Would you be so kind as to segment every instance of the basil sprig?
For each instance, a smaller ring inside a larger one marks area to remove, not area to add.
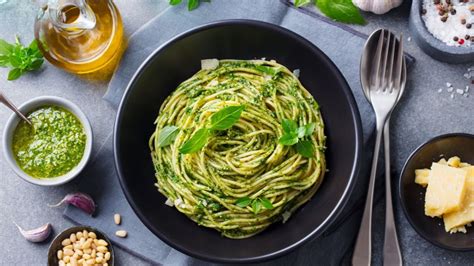
[[[20,41],[18,37],[15,38],[15,43],[11,44],[4,40],[0,38],[0,67],[7,67],[11,68],[8,75],[8,80],[15,80],[25,73],[29,71],[33,71],[39,69],[42,65],[44,61],[43,56],[37,45],[37,41],[33,40],[28,47],[23,46]]]
[[[284,133],[280,138],[279,143],[286,146],[292,146],[296,144],[296,151],[301,155],[306,158],[310,158],[314,157],[314,146],[312,142],[306,138],[311,136],[315,130],[316,124],[314,123],[310,123],[306,125],[298,127],[297,123],[294,121],[289,119],[285,119],[282,121],[282,125]]]
[[[247,206],[251,205],[252,209],[252,210],[255,214],[259,213],[262,207],[269,210],[274,208],[271,202],[271,201],[264,197],[259,197],[253,200],[248,197],[244,197],[236,200],[235,204],[240,207],[243,208],[247,207]]]
[[[353,24],[358,24],[362,25],[366,23],[358,8],[353,4],[352,0],[314,0],[314,4],[320,9],[320,11],[328,17],[336,21]],[[313,0],[295,0],[295,6],[299,7],[310,4]]]
[[[204,127],[196,131],[192,137],[183,144],[180,149],[180,153],[185,154],[193,153],[203,148],[206,144],[209,137],[213,131],[225,130],[230,128],[239,120],[242,113],[245,107],[241,105],[242,106],[230,106],[226,107],[219,111],[213,114],[210,118],[210,127]]]

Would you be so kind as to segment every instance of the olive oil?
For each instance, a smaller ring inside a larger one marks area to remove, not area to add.
[[[67,71],[78,74],[92,74],[98,77],[106,77],[113,72],[126,46],[124,36],[122,20],[117,8],[112,1],[102,0],[57,0],[57,2],[49,1],[48,6],[44,6],[35,24],[35,37],[44,56],[50,63]]]

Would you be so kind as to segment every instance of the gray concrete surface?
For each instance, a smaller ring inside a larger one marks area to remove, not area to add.
[[[376,28],[383,27],[404,33],[407,51],[417,59],[416,65],[411,69],[406,93],[392,119],[392,162],[396,175],[393,175],[394,185],[404,162],[412,151],[423,142],[436,135],[451,132],[461,132],[474,133],[474,113],[472,109],[474,94],[468,98],[457,95],[453,100],[445,90],[441,93],[437,92],[438,88],[445,86],[446,81],[460,87],[468,84],[462,76],[468,65],[450,65],[433,60],[422,52],[413,41],[409,41],[408,23],[409,1],[405,1],[403,6],[383,16],[366,14],[369,24],[365,26],[354,26],[355,29],[368,34]],[[25,241],[14,227],[13,220],[25,228],[33,228],[48,222],[52,223],[56,233],[72,225],[62,217],[62,209],[50,209],[46,205],[57,201],[66,193],[74,190],[76,183],[72,183],[54,188],[39,187],[25,182],[16,176],[6,164],[1,153],[0,158],[0,231],[0,265],[45,265],[48,242],[41,244],[33,244]],[[26,75],[15,82],[6,81],[7,70],[0,69],[0,89],[15,103],[19,104],[33,97],[43,95],[56,95],[70,99],[82,108],[91,121],[95,137],[94,151],[97,151],[105,139],[112,131],[115,110],[101,99],[106,89],[106,82],[92,82],[64,72],[46,63],[40,72]],[[396,214],[404,258],[407,265],[466,265],[474,262],[474,252],[451,252],[435,247],[418,236],[408,223],[397,203]],[[0,6],[0,38],[12,41],[14,34],[19,34],[25,42],[29,42],[33,35],[33,19],[36,13],[33,1],[27,0],[9,0],[8,4]],[[159,12],[168,0],[115,0],[123,16],[126,31],[130,34]],[[380,202],[375,208],[374,265],[381,265],[381,258],[384,204]],[[117,265],[146,265],[148,264],[121,250],[116,249]],[[10,113],[8,109],[0,106],[0,133]]]

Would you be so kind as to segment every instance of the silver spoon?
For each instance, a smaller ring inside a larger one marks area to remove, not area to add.
[[[393,213],[393,209],[391,185],[390,156],[390,135],[389,131],[390,123],[390,115],[384,127],[384,146],[385,168],[386,207],[385,218],[385,232],[383,254],[383,260],[385,265],[402,265],[402,258],[396,230],[395,222]],[[367,59],[369,51],[375,46],[381,31],[379,30],[373,33],[367,40],[362,57]],[[406,63],[403,58],[403,64],[400,93],[397,100],[397,104],[404,93],[406,81]],[[361,71],[361,79],[364,95],[370,103],[370,101],[367,77],[364,77]],[[367,69],[368,67],[369,60],[361,60],[361,69]],[[390,32],[392,34],[392,38],[396,38],[394,34]]]
[[[14,112],[23,120],[29,124],[31,127],[32,125],[31,121],[18,110],[15,105],[11,103],[5,95],[1,92],[0,93],[0,102],[2,103]]]
[[[384,248],[384,265],[401,265],[402,260],[397,237],[393,215],[393,209],[391,200],[389,143],[388,120],[393,109],[398,102],[405,86],[406,76],[406,65],[403,56],[403,49],[402,38],[399,42],[391,32],[382,29],[373,33],[367,41],[361,61],[361,81],[365,96],[372,105],[376,113],[377,123],[377,135],[368,193],[363,218],[359,232],[352,260],[353,265],[370,265],[371,261],[371,227],[373,195],[378,157],[381,139],[381,134],[384,130],[384,139],[386,162],[386,177],[388,181],[386,184],[387,195],[386,224]]]

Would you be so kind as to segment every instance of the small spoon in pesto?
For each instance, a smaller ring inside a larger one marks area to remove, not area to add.
[[[8,99],[0,90],[0,102],[2,103],[17,114],[20,118],[26,122],[31,126],[33,126],[32,125],[31,121],[18,110]]]

